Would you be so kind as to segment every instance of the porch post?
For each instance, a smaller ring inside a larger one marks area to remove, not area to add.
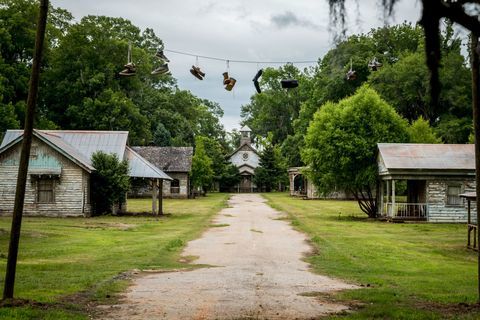
[[[156,201],[157,195],[157,187],[156,180],[154,179],[152,179],[152,214],[155,215],[157,214],[157,205]]]
[[[392,179],[392,201],[391,199],[392,206],[391,204],[392,210],[392,216],[393,218],[396,213],[395,202],[395,181],[396,180]]]
[[[384,200],[384,182],[385,181],[381,180],[379,182],[379,198],[378,200],[379,204],[377,212],[378,212],[378,215],[382,215],[383,214]]]
[[[390,203],[391,187],[391,180],[387,180],[386,182],[387,186],[386,198],[387,204]],[[387,205],[387,210],[386,214],[389,215],[391,214],[391,206],[389,206]]]
[[[163,215],[163,179],[158,179],[159,192],[158,195],[158,211],[159,215]]]

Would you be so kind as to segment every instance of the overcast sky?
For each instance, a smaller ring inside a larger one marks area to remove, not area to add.
[[[119,0],[84,0],[80,1],[52,0],[53,5],[64,8],[71,12],[77,20],[86,15],[103,15],[126,18],[141,28],[153,28],[156,34],[164,41],[166,49],[188,52],[197,55],[210,56],[233,60],[276,61],[286,61],[319,60],[332,46],[332,35],[329,29],[329,12],[327,0],[264,0],[260,1],[244,0],[231,0],[227,1],[209,0],[204,1],[192,0],[137,0],[133,1]],[[232,92],[227,92],[222,85],[222,73],[227,69],[225,61],[215,61],[199,58],[199,66],[207,74],[203,82],[195,78],[189,72],[191,65],[195,63],[196,58],[165,52],[170,61],[169,67],[180,88],[189,90],[199,97],[218,102],[225,112],[222,122],[228,131],[234,128],[239,128],[241,106],[248,103],[255,91],[252,80],[258,68],[273,66],[264,64],[252,64],[230,63],[230,75],[238,81]],[[358,0],[359,8],[354,0],[346,1],[349,6],[349,33],[368,32],[371,28],[383,25],[382,10],[378,4],[380,0]],[[394,17],[388,23],[394,24],[406,21],[417,22],[420,16],[421,5],[415,0],[399,0]],[[302,68],[309,65],[296,65]]]

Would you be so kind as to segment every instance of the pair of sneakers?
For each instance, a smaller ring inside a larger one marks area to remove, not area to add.
[[[379,62],[375,56],[368,64],[368,67],[373,71],[377,71],[379,67],[383,66],[381,65],[383,64]]]
[[[298,87],[298,81],[294,79],[283,79],[282,81],[281,79],[281,84],[282,88],[286,89],[290,89]]]
[[[159,59],[161,63],[161,65],[153,70],[151,73],[153,75],[166,74],[170,74],[169,70],[168,65],[167,63],[171,61],[165,56],[163,52],[163,48],[159,48],[156,53],[155,56],[155,57]]]
[[[347,72],[346,76],[346,80],[351,81],[352,81],[357,79],[357,76],[356,71],[355,71],[351,69]]]
[[[231,91],[235,85],[236,81],[236,79],[232,77],[229,77],[228,72],[224,72],[223,75],[224,78],[223,83],[225,85],[225,89],[228,91]]]
[[[134,76],[136,73],[136,67],[134,63],[130,62],[129,62],[125,65],[123,70],[119,72],[119,75],[124,76]]]
[[[260,69],[255,76],[252,81],[253,81],[256,90],[259,94],[261,93],[261,89],[258,81],[260,77],[261,77],[263,73],[263,69]]]
[[[194,66],[192,64],[192,68],[190,70],[191,74],[200,80],[203,80],[205,76],[205,73],[201,71],[200,67]]]

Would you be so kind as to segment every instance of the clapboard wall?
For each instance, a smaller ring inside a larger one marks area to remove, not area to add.
[[[24,215],[41,216],[89,216],[91,211],[89,191],[90,193],[90,175],[76,164],[37,138],[33,136],[32,147],[32,153],[30,159],[25,198],[24,211]],[[20,155],[21,143],[18,143],[0,155],[0,215],[10,215],[13,210],[16,184]],[[43,171],[47,173],[57,172],[61,174],[44,175],[43,177],[48,177],[54,179],[54,201],[50,203],[39,203],[37,196],[37,176]]]

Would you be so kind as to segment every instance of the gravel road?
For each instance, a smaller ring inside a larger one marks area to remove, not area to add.
[[[229,201],[229,207],[222,210],[216,217],[211,228],[198,239],[190,242],[183,253],[184,256],[196,256],[195,264],[203,264],[211,266],[190,271],[145,274],[135,279],[118,305],[99,307],[101,319],[236,319],[314,319],[322,315],[348,310],[347,306],[321,300],[322,294],[347,289],[353,289],[357,287],[325,276],[310,273],[308,264],[301,259],[312,250],[306,241],[305,235],[293,229],[287,221],[280,219],[282,214],[268,206],[259,194],[235,194]]]

